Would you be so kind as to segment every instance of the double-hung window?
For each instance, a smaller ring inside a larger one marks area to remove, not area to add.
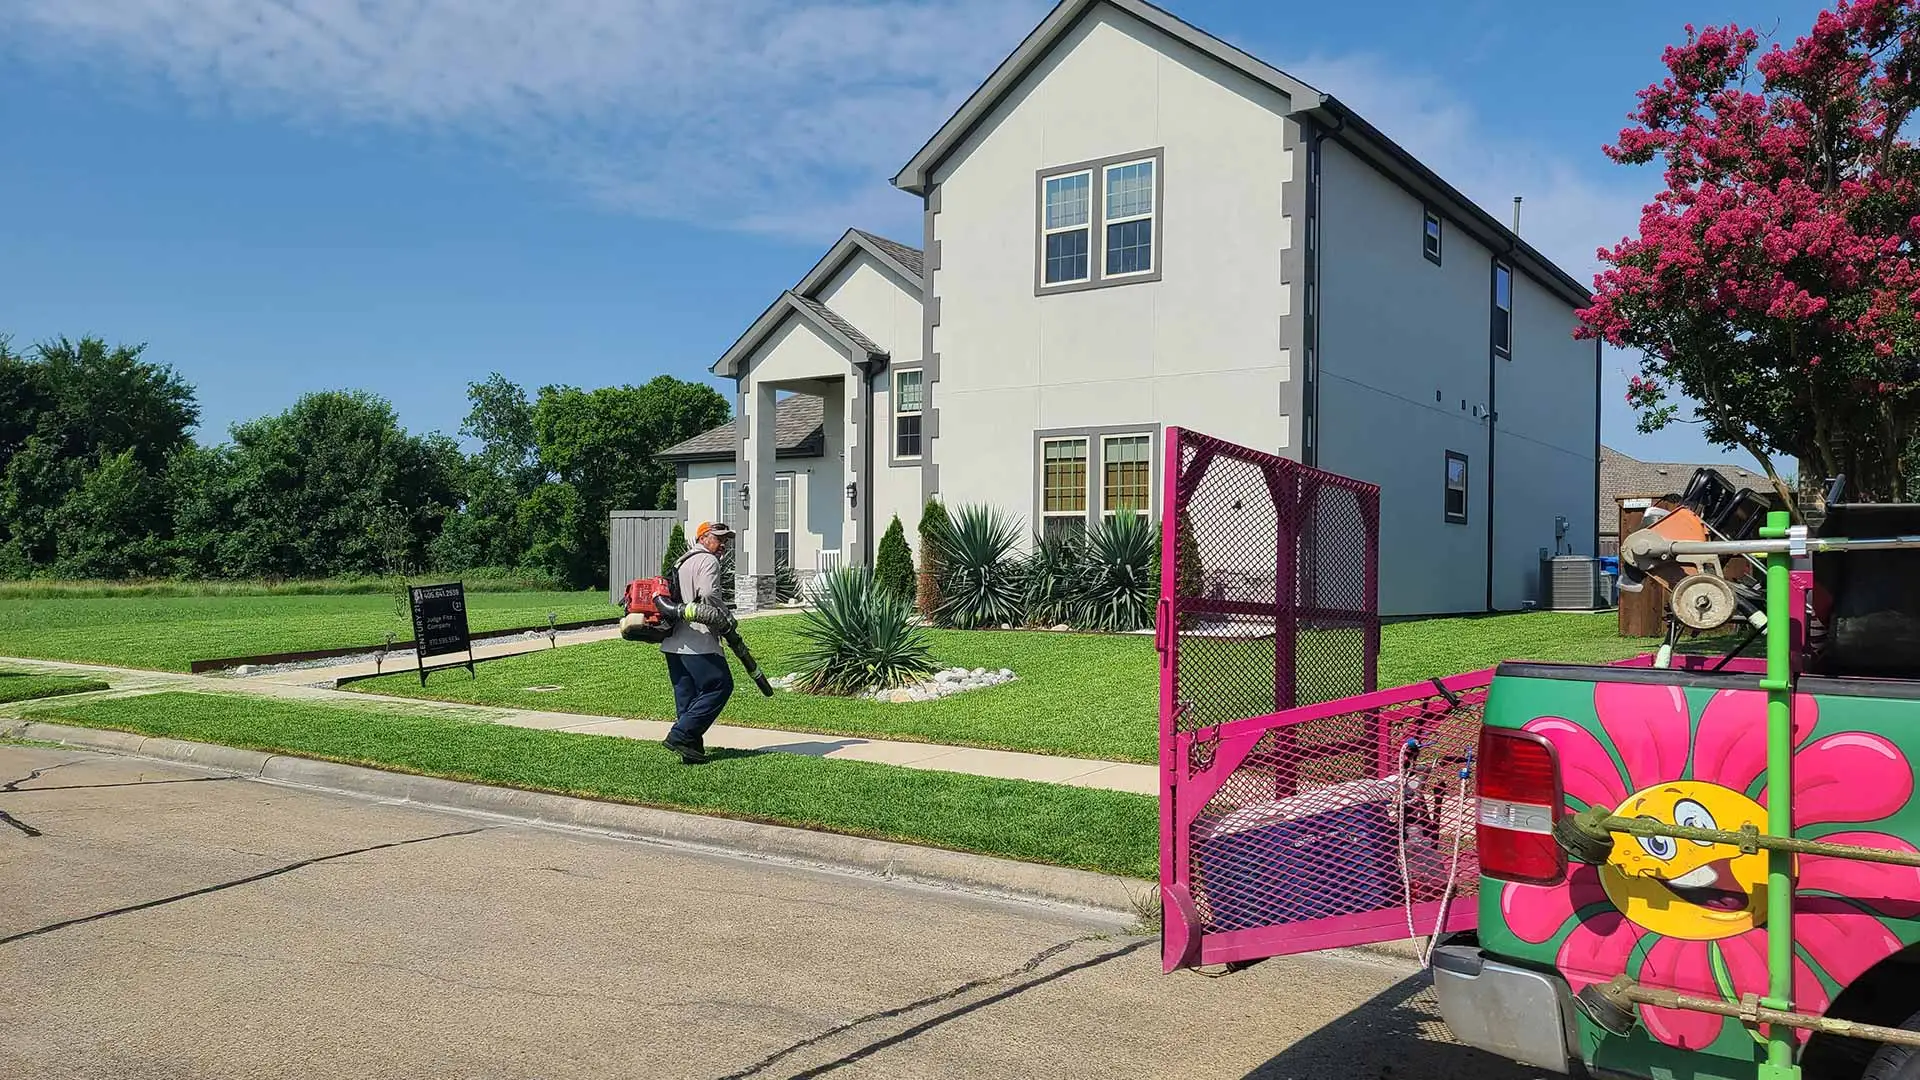
[[[1091,244],[1092,170],[1087,170],[1049,178],[1044,183],[1043,251],[1045,285],[1058,285],[1089,281],[1091,274]]]
[[[737,531],[741,526],[735,519],[740,516],[737,481],[730,477],[719,480],[719,496],[715,519],[716,521],[733,524]]]
[[[780,474],[775,477],[774,496],[774,522],[773,526],[774,558],[776,566],[791,566],[793,526],[792,474]]]
[[[1042,441],[1042,532],[1048,536],[1069,535],[1084,531],[1087,522],[1089,477],[1088,472],[1089,443],[1087,438],[1049,438]]]
[[[1150,512],[1150,436],[1142,435],[1105,436],[1102,441],[1103,482],[1102,509],[1104,515],[1128,513],[1144,516]]]
[[[1427,259],[1436,265],[1442,265],[1442,246],[1443,232],[1442,219],[1433,210],[1428,210],[1424,212],[1423,229],[1423,253]]]
[[[924,397],[923,371],[918,369],[896,371],[894,378],[894,458],[899,459],[915,459],[922,455]]]
[[[1160,207],[1162,152],[1156,149],[1043,170],[1039,175],[1039,221],[1036,292],[1068,292],[1133,281],[1159,280]]]
[[[1110,278],[1150,273],[1154,267],[1155,180],[1155,162],[1150,159],[1104,167],[1104,194],[1105,276]]]

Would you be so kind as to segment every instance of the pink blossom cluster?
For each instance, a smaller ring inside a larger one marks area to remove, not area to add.
[[[1684,339],[1708,327],[1720,340],[1763,341],[1810,379],[1824,358],[1845,358],[1849,381],[1873,393],[1901,396],[1920,389],[1914,356],[1920,343],[1920,155],[1900,131],[1920,99],[1920,0],[1842,0],[1789,48],[1776,45],[1755,61],[1760,36],[1739,27],[1687,29],[1687,42],[1664,50],[1665,80],[1642,91],[1630,126],[1605,153],[1622,164],[1663,160],[1665,187],[1642,211],[1640,233],[1598,253],[1609,268],[1596,277],[1594,305],[1582,312],[1581,335],[1647,351],[1651,372],[1687,353]],[[1628,399],[1659,400],[1660,385],[1651,381],[1632,385]],[[1757,69],[1759,90],[1748,89]]]

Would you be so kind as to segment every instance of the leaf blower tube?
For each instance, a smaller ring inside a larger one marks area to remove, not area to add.
[[[655,599],[654,607],[662,622],[669,627],[682,621],[697,623],[723,637],[730,649],[763,695],[770,697],[775,693],[771,684],[761,670],[749,648],[738,633],[737,622],[731,614],[718,605],[698,603],[673,604],[664,597]]]

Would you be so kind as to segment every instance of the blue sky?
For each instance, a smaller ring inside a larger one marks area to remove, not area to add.
[[[0,328],[20,345],[57,334],[142,342],[198,385],[208,442],[234,422],[283,408],[306,389],[360,387],[388,396],[411,429],[455,431],[465,411],[463,385],[496,370],[525,385],[638,383],[660,372],[705,380],[711,360],[850,223],[918,243],[918,203],[885,181],[1051,6],[1043,0],[262,0],[6,0],[0,7]],[[1810,25],[1819,3],[1619,0],[1605,8],[1504,0],[1308,4],[1166,0],[1169,10],[1342,98],[1504,219],[1514,193],[1525,196],[1522,233],[1585,281],[1595,270],[1594,249],[1629,232],[1658,175],[1611,165],[1600,153],[1684,24],[1741,23],[1792,37]],[[1608,352],[1603,436],[1642,457],[1704,461],[1725,457],[1684,428],[1641,438],[1621,398],[1632,357]]]

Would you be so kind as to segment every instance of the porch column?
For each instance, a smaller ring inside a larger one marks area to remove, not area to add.
[[[774,537],[776,422],[776,389],[756,385],[747,396],[750,410],[745,420],[746,442],[739,477],[747,506],[744,534],[737,539],[739,549],[736,555],[736,605],[744,612],[773,604],[775,593]]]

